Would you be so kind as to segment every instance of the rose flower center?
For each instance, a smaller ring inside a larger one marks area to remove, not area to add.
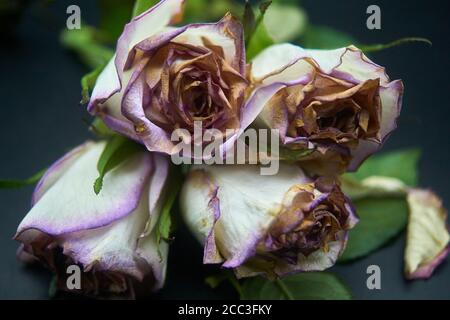
[[[232,128],[239,126],[239,112],[240,105],[236,99],[239,95],[239,90],[243,92],[245,81],[237,72],[229,67],[224,60],[223,53],[211,49],[206,46],[195,46],[171,42],[156,52],[151,60],[164,61],[163,66],[155,70],[150,66],[148,71],[149,77],[159,79],[153,83],[148,81],[149,98],[145,108],[147,117],[159,126],[168,130],[175,128],[183,128],[193,133],[195,122],[201,121],[202,129],[216,128],[221,129],[226,123]],[[160,72],[160,77],[155,76],[153,72]]]
[[[307,137],[312,141],[327,143],[330,142],[344,144],[356,143],[358,139],[377,139],[380,126],[381,106],[378,90],[379,86],[379,80],[370,80],[358,85],[354,85],[343,82],[334,83],[329,79],[321,79],[319,75],[311,84],[304,86],[300,85],[290,89],[287,95],[289,118],[288,136],[294,137]]]

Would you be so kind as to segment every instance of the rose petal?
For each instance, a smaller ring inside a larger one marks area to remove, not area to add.
[[[87,270],[95,266],[95,271],[116,271],[128,274],[142,280],[147,271],[141,265],[139,257],[136,253],[138,239],[143,230],[148,217],[148,203],[146,197],[143,196],[137,208],[130,214],[103,227],[66,234],[57,237],[57,242],[62,246],[64,255],[71,257],[77,263],[82,264]]]
[[[378,65],[373,62],[368,58],[364,54],[361,50],[354,46],[349,46],[349,47],[332,50],[306,50],[308,53],[325,73],[335,76],[338,78],[351,82],[357,83],[372,79],[380,79],[381,85],[387,84],[389,79],[385,72],[385,68]]]
[[[206,24],[195,24],[188,26],[185,31],[175,38],[174,37],[173,42],[198,46],[205,46],[205,39],[207,40],[209,45],[220,47],[223,50],[225,61],[241,74],[245,74],[245,46],[244,42],[243,29],[239,21],[229,14],[227,14],[222,20],[216,23]]]
[[[18,229],[18,234],[28,229],[37,229],[51,235],[56,235],[104,226],[129,214],[137,207],[141,194],[151,172],[150,154],[141,153],[133,157],[105,175],[102,192],[97,196],[93,190],[93,183],[98,176],[96,165],[104,147],[104,143],[91,144],[88,150],[78,158],[76,162],[47,190],[22,221]]]
[[[93,142],[87,142],[74,149],[55,162],[45,173],[38,183],[33,193],[32,198],[32,205],[34,205],[44,194],[50,188],[56,183],[77,160],[93,146]]]
[[[162,0],[156,5],[140,15],[134,18],[125,26],[124,30],[117,43],[117,55],[115,63],[116,67],[119,73],[128,67],[126,66],[134,56],[134,47],[142,41],[164,30],[164,28],[170,24],[173,19],[181,14],[184,0]]]
[[[220,217],[220,205],[217,196],[217,187],[212,182],[209,175],[203,170],[192,170],[189,174],[188,178],[186,179],[181,192],[180,199],[181,210],[184,214],[185,221],[190,228],[192,232],[197,238],[205,246],[203,262],[208,264],[211,263],[219,263],[223,261],[216,244],[214,227],[216,222]]]
[[[125,72],[130,66],[126,67],[134,57],[136,53],[134,47],[144,40],[153,36],[160,32],[177,16],[181,13],[182,7],[184,0],[163,0],[156,5],[140,15],[132,19],[132,21],[126,25],[122,34],[118,41],[117,45],[116,54],[109,62],[98,78],[88,105],[88,112],[93,113],[99,112],[96,108],[99,104],[103,104],[115,94],[122,90],[122,84],[126,84],[131,76],[132,71]],[[114,129],[122,129],[118,131],[132,136],[134,131],[130,130],[130,126],[117,111],[120,111],[120,105],[121,97],[120,95],[113,101],[105,122]],[[158,38],[160,42],[166,40]]]
[[[430,277],[435,269],[445,258],[449,252],[449,246],[450,236],[446,225],[447,213],[443,207],[442,202],[434,193],[424,190],[413,189],[409,193],[407,199],[410,208],[407,236],[407,242],[405,252],[405,274],[408,279],[425,279]]]
[[[162,240],[158,243],[156,237],[156,233],[154,232],[150,234],[150,235],[140,239],[138,243],[138,247],[136,252],[141,258],[145,260],[148,265],[151,269],[152,275],[154,279],[153,290],[157,290],[163,287],[166,277],[167,263],[169,247],[168,243]]]

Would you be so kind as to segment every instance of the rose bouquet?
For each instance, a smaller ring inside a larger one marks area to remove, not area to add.
[[[339,263],[359,258],[377,249],[407,226],[407,243],[404,256],[405,276],[409,279],[428,278],[448,254],[449,233],[441,200],[432,191],[418,189],[415,173],[418,151],[410,150],[374,156],[395,128],[401,110],[404,87],[401,80],[390,80],[385,69],[368,58],[365,53],[391,45],[361,46],[350,43],[328,49],[315,49],[306,41],[303,47],[296,44],[304,36],[305,12],[298,7],[281,3],[262,2],[257,10],[252,4],[227,1],[175,0],[137,1],[133,4],[133,17],[116,32],[118,26],[98,29],[84,25],[80,30],[64,30],[62,42],[76,52],[95,69],[82,79],[83,100],[94,119],[91,128],[97,138],[75,148],[28,182],[38,181],[32,197],[32,207],[19,226],[14,238],[21,243],[17,255],[23,261],[41,263],[54,272],[56,289],[98,298],[133,298],[156,291],[164,286],[168,259],[170,244],[177,240],[173,219],[188,227],[203,249],[203,264],[218,264],[217,274],[205,280],[215,288],[222,280],[229,280],[244,299],[276,298],[291,299],[307,297],[345,299],[352,296],[335,275],[324,271]],[[278,33],[275,25],[284,19],[290,19],[292,27]],[[69,285],[73,265],[81,270],[80,279]],[[276,163],[276,172],[263,171],[266,162]],[[308,282],[322,283],[308,293]],[[2,181],[1,186],[15,186],[20,183]],[[116,43],[113,51],[107,46]]]

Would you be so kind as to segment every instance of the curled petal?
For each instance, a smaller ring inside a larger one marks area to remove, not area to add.
[[[443,207],[442,202],[436,195],[429,191],[415,189],[410,191],[407,198],[410,211],[407,234],[407,242],[405,252],[405,274],[408,279],[425,279],[430,277],[435,269],[446,257],[450,250],[448,246],[450,237],[446,222],[447,216],[447,212]]]
[[[238,71],[241,75],[245,73],[245,66],[246,62],[245,57],[245,46],[242,26],[239,21],[229,14],[227,14],[222,20],[217,23],[205,24],[196,24],[186,27],[186,31],[185,31],[175,38],[173,40],[174,42],[196,46],[203,46],[206,40],[208,46],[219,48],[223,53],[225,61],[234,69]]]
[[[349,166],[349,171],[355,171],[364,160],[376,151],[380,149],[389,136],[397,127],[397,120],[400,115],[404,88],[401,80],[396,80],[389,83],[385,86],[380,87],[380,95],[382,107],[382,111],[380,125],[380,131],[381,143],[367,140],[361,141],[356,149],[352,151],[352,159]]]
[[[126,25],[123,32],[118,41],[117,46],[117,56],[115,61],[116,67],[120,74],[123,70],[127,68],[127,64],[130,64],[135,54],[134,47],[141,42],[150,37],[159,33],[175,19],[181,14],[184,0],[162,0],[156,5],[138,16],[133,18],[131,22]]]
[[[325,73],[329,74],[348,81],[356,83],[362,82],[371,79],[379,79],[382,85],[387,84],[389,80],[384,68],[376,64],[366,57],[361,50],[354,46],[349,46],[349,47],[332,50],[306,50],[308,53]]]

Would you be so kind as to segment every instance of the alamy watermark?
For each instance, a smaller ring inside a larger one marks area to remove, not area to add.
[[[243,132],[241,129],[227,129],[223,131],[216,129],[207,129],[203,130],[201,121],[194,121],[193,135],[189,130],[180,128],[172,132],[171,139],[172,142],[177,143],[175,148],[176,152],[171,156],[173,164],[205,164],[209,165],[214,164],[228,165],[237,164],[260,164],[260,175],[274,175],[278,173],[279,167],[279,145],[280,137],[279,130],[275,129],[259,129],[249,128]]]
[[[367,267],[366,272],[369,276],[366,281],[366,285],[369,290],[381,290],[381,268],[377,265],[371,265]]]
[[[366,12],[369,16],[366,21],[366,25],[369,30],[380,30],[381,28],[381,8],[377,5],[371,5],[367,7]]]
[[[77,30],[81,29],[81,10],[79,6],[77,5],[71,5],[67,7],[66,12],[69,15],[66,21],[66,25],[67,29],[72,30]]]

